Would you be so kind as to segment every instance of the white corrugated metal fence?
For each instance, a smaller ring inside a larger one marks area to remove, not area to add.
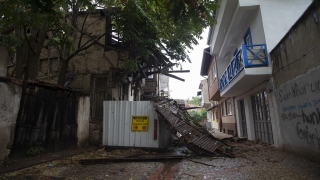
[[[154,109],[153,102],[149,101],[104,101],[103,122],[103,145],[108,146],[137,147],[158,148],[162,148],[166,147],[169,143],[170,134],[164,127],[163,123],[160,123],[157,115]],[[131,126],[132,124],[132,116],[149,116],[148,131],[133,131]],[[157,133],[156,135],[157,139],[154,139],[155,135],[154,132],[155,128],[154,123],[156,119],[157,124],[156,129]]]

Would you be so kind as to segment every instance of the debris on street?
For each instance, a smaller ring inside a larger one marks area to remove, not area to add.
[[[177,138],[189,149],[199,154],[204,155],[210,156],[219,155],[229,157],[235,157],[232,151],[232,148],[223,141],[216,138],[209,132],[205,128],[198,124],[193,122],[184,105],[184,101],[179,101],[167,99],[166,100],[162,100],[155,103],[155,109],[159,116],[162,121],[166,124],[166,128]]]
[[[125,158],[111,158],[93,159],[85,159],[79,160],[79,163],[82,165],[102,164],[106,164],[111,162],[115,163],[120,162],[143,162],[150,161],[152,162],[166,160],[171,160],[182,159],[186,157],[184,156],[157,156],[153,157],[143,157]]]

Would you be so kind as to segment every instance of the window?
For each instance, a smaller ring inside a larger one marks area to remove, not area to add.
[[[216,73],[216,69],[214,64],[212,69],[213,79],[216,79],[216,75],[217,77]]]
[[[232,115],[232,110],[231,106],[232,108],[231,103],[231,99],[227,99],[229,100],[226,100],[226,114],[228,115]]]
[[[243,38],[244,40],[244,44],[247,45],[252,45],[252,38],[250,28],[248,28]]]

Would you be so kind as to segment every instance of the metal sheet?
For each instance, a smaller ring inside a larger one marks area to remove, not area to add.
[[[128,147],[138,147],[155,148],[159,148],[169,144],[168,138],[170,133],[159,126],[159,120],[157,122],[157,135],[158,139],[154,140],[154,119],[158,119],[158,117],[154,109],[153,102],[149,101],[104,101],[103,130],[103,145],[108,146],[112,146],[119,147],[117,146]],[[131,124],[132,116],[149,116],[148,131],[131,131]]]
[[[40,145],[45,148],[46,152],[55,152],[77,147],[77,124],[78,94],[59,88],[55,89],[38,85],[34,85],[26,82],[23,89],[19,111],[17,120],[13,147],[10,155],[16,155],[25,153],[33,146]]]
[[[169,100],[165,100],[157,102],[155,106],[156,111],[168,130],[182,142],[187,148],[196,152],[200,154],[209,155],[209,156],[213,155],[217,152],[222,155],[230,157],[234,157],[231,148],[225,143],[216,138],[203,127],[196,123],[194,123],[191,117],[186,110],[183,102],[179,101],[171,100],[167,99]]]

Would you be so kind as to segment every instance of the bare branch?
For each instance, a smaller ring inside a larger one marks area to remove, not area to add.
[[[85,23],[89,14],[89,12],[87,12],[87,13],[84,20],[81,28],[81,32],[83,31]],[[78,48],[80,48],[81,42],[83,35],[84,34],[80,33],[79,41],[78,46]]]
[[[26,33],[27,29],[26,31],[26,27],[24,24],[23,28],[24,26],[24,35],[27,43],[30,49],[33,53],[34,55],[35,53],[35,52],[33,48],[31,47],[28,37]]]

